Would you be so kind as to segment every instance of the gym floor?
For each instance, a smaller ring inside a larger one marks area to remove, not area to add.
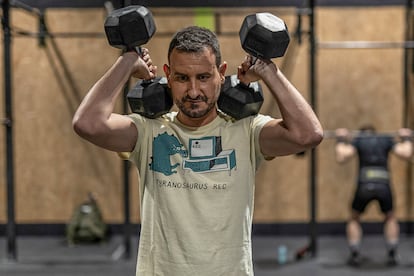
[[[308,237],[260,236],[254,236],[253,241],[253,252],[255,276],[293,276],[298,275],[321,276],[344,276],[371,275],[380,276],[384,275],[403,276],[414,275],[414,239],[410,237],[402,237],[399,249],[400,261],[397,267],[387,267],[385,263],[386,257],[384,244],[382,236],[365,236],[362,246],[362,257],[363,261],[360,267],[356,268],[347,266],[346,261],[348,254],[345,238],[340,236],[328,237],[320,237],[317,242],[317,258],[306,258],[295,262],[294,257],[297,251],[307,245]],[[7,260],[6,241],[4,237],[0,237],[0,276],[79,276],[134,275],[137,240],[135,236],[131,241],[133,255],[128,260],[122,257],[123,248],[121,236],[112,237],[107,243],[96,245],[87,245],[68,247],[63,238],[55,237],[30,237],[25,236],[17,238],[17,247],[18,259],[15,263]],[[288,262],[280,266],[277,261],[277,248],[284,244],[288,250]]]

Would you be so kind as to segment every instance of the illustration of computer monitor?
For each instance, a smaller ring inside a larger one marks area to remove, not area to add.
[[[190,139],[189,144],[189,148],[190,158],[193,159],[200,159],[216,157],[222,150],[221,139],[221,137],[211,136],[207,137],[205,137],[198,139]]]

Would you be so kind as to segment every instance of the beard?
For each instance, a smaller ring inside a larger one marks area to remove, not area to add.
[[[179,110],[185,114],[187,116],[191,118],[200,118],[204,116],[210,112],[215,106],[215,102],[209,101],[207,97],[203,96],[199,96],[195,99],[192,99],[188,97],[184,97],[180,100],[176,100],[176,104]]]

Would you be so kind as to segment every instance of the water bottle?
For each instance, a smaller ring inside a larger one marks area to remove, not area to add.
[[[280,245],[278,248],[278,264],[285,264],[287,261],[287,247],[284,245]]]

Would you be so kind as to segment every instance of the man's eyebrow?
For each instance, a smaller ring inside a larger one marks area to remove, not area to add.
[[[214,75],[210,72],[205,72],[197,74],[197,76],[204,76],[208,75],[209,76]]]
[[[173,75],[187,75],[187,74],[175,71],[174,73],[173,71]]]
[[[206,71],[207,72],[204,72],[196,74],[196,76],[201,76],[210,75],[208,76],[214,75],[210,72]],[[188,74],[179,72],[174,72],[173,75],[176,76],[188,76]]]

